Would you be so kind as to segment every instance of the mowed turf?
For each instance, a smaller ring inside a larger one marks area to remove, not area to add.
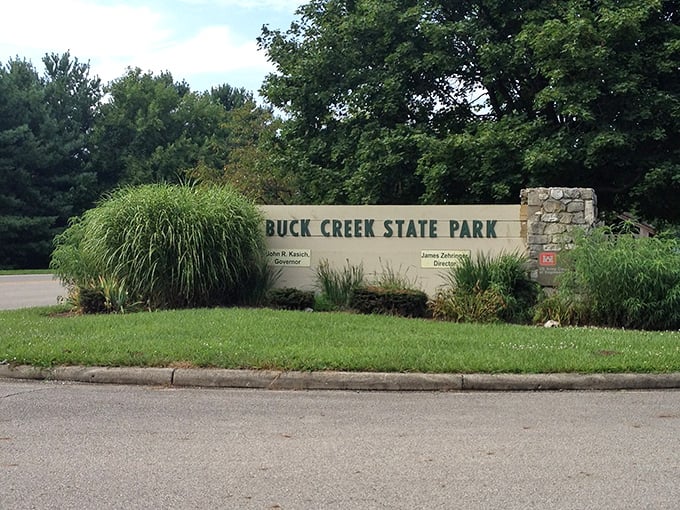
[[[343,313],[298,312],[264,309],[224,308],[80,316],[65,314],[63,309],[53,307],[0,312],[0,362],[41,366],[71,365],[122,366],[181,366],[295,370],[327,370],[450,373],[547,373],[566,372],[589,373],[621,372],[656,373],[680,371],[680,333],[631,331],[594,328],[547,328],[531,326],[459,324],[429,320]]]

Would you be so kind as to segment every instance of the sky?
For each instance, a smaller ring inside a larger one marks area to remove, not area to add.
[[[256,39],[265,23],[271,29],[287,29],[295,18],[295,10],[306,0],[0,0],[0,65],[16,57],[31,61],[41,75],[44,70],[41,58],[47,53],[61,54],[67,51],[81,62],[90,64],[90,74],[99,76],[105,84],[124,75],[129,66],[158,74],[163,71],[170,71],[175,81],[187,80],[192,91],[201,92],[225,83],[257,93],[265,76],[274,69],[263,51],[258,51]]]

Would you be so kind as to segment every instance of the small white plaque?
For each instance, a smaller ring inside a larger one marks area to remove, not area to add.
[[[269,264],[273,266],[284,267],[311,267],[311,249],[287,248],[284,249],[271,249],[267,251],[267,256]]]
[[[463,257],[470,256],[470,250],[421,250],[421,268],[432,269],[447,269],[456,266]]]

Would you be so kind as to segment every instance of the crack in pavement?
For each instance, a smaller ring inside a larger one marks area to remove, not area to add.
[[[0,399],[4,399],[24,394],[26,394],[45,391],[53,389],[54,388],[49,388],[45,387],[47,388],[41,388],[28,390],[20,391],[17,392],[4,395],[0,395]]]

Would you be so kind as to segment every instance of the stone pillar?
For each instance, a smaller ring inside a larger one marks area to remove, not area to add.
[[[522,237],[526,240],[531,267],[531,277],[545,286],[553,286],[555,277],[560,272],[558,252],[573,246],[573,229],[590,229],[595,225],[597,216],[597,199],[594,190],[590,188],[529,188],[521,190],[521,203]]]

